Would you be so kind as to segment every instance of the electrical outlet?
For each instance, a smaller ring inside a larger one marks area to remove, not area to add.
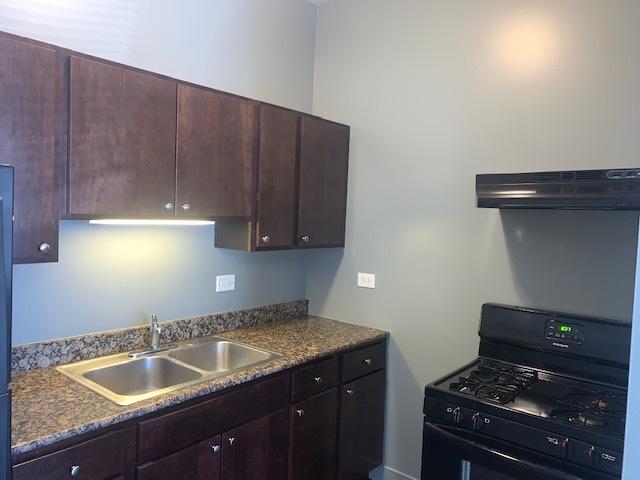
[[[235,290],[235,274],[230,274],[226,275],[220,275],[216,276],[216,292],[220,292],[231,291]]]
[[[358,287],[373,289],[375,289],[375,274],[369,273],[364,273],[358,272],[357,283]]]

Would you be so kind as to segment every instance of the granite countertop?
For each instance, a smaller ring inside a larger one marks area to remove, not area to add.
[[[42,369],[15,375],[12,379],[12,455],[18,455],[71,437],[137,417],[195,398],[287,369],[300,364],[384,338],[389,334],[385,331],[311,316],[247,328],[229,331],[216,335],[224,338],[236,340],[282,354],[282,358],[236,373],[182,389],[128,406],[120,406],[69,379],[53,368]]]

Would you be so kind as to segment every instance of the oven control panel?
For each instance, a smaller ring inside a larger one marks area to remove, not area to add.
[[[565,343],[578,344],[582,344],[584,341],[583,326],[573,323],[561,321],[554,319],[549,319],[546,324],[546,337],[551,340],[559,341]]]

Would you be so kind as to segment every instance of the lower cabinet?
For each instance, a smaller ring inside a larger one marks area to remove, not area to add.
[[[285,480],[287,473],[288,416],[286,409],[281,411],[231,430],[222,436],[222,480]]]
[[[384,424],[385,394],[385,371],[381,370],[342,386],[340,394],[340,434],[339,439],[340,473],[339,480],[359,480],[366,477],[371,470],[382,464]]]
[[[12,480],[62,480],[76,478],[92,480],[130,479],[134,460],[135,432],[130,428],[105,434],[101,436],[14,466],[12,470]]]
[[[338,395],[336,388],[297,403],[291,407],[291,445],[290,476],[291,480],[332,480],[336,478],[337,470],[337,429]]]
[[[53,452],[34,456],[13,466],[13,480],[62,480],[76,478],[90,480],[361,480],[382,463],[385,392],[386,343],[382,342],[305,365],[290,372],[261,380],[246,386],[177,408],[121,424],[119,428]]]
[[[210,440],[206,440],[194,446],[157,461],[138,467],[138,480],[220,480],[221,453],[220,435]]]

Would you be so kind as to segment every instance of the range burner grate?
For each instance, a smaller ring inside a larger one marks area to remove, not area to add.
[[[626,398],[625,394],[604,391],[576,390],[557,402],[557,408],[550,413],[551,417],[557,420],[618,435],[623,435],[625,430]]]
[[[538,380],[537,372],[523,369],[502,364],[495,364],[487,362],[482,362],[476,369],[469,373],[467,377],[460,377],[458,381],[450,384],[449,389],[456,392],[474,396],[502,404],[507,404],[513,402],[520,392],[527,388],[533,383]]]

